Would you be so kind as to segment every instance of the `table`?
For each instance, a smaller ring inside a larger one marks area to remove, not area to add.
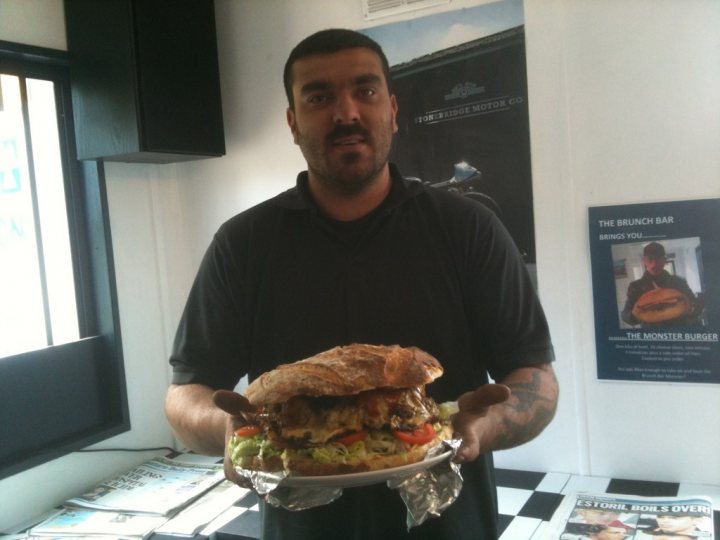
[[[667,482],[630,480],[626,479],[577,475],[553,472],[546,473],[498,468],[496,474],[498,492],[500,540],[540,540],[547,524],[566,493],[581,491],[600,493],[612,493],[652,497],[694,495],[707,495],[714,500],[715,535],[720,540],[720,486]],[[240,515],[213,533],[210,540],[257,540],[260,536],[261,528],[257,496],[252,491],[235,504]]]

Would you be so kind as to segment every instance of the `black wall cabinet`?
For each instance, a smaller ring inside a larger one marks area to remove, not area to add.
[[[166,163],[220,156],[225,153],[213,0],[65,0],[66,27],[71,69],[74,118],[79,160],[102,159],[108,161]]]

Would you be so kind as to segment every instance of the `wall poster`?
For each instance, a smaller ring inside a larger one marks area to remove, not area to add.
[[[383,46],[391,66],[393,89],[398,101],[398,132],[395,138],[391,159],[405,176],[414,177],[433,187],[455,192],[481,202],[495,212],[512,236],[534,277],[535,248],[523,10],[521,0],[506,0],[493,3],[363,30]]]
[[[598,379],[701,383],[720,383],[720,199],[697,200],[598,207],[589,208],[589,223]]]

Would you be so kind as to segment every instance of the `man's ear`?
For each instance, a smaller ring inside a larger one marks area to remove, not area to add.
[[[296,119],[295,114],[292,108],[288,107],[286,111],[286,116],[287,122],[293,136],[293,140],[295,144],[298,144],[297,122]]]

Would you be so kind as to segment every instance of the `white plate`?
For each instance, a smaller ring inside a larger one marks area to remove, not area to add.
[[[289,476],[282,480],[280,485],[287,487],[324,487],[345,488],[363,486],[383,482],[396,477],[415,473],[426,469],[450,457],[453,452],[447,451],[439,455],[414,463],[393,468],[366,472],[324,476]]]

